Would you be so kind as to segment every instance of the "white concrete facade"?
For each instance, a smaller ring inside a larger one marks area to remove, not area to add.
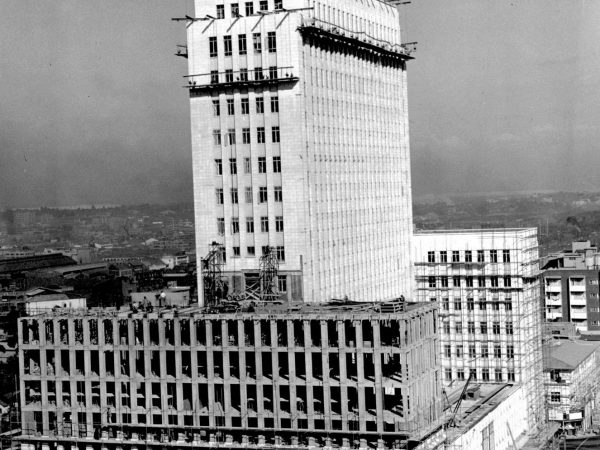
[[[239,2],[228,0],[196,0],[196,18],[207,19],[190,22],[188,29],[189,72],[196,227],[197,257],[205,256],[212,241],[223,243],[227,255],[225,272],[233,275],[257,270],[263,246],[277,248],[281,273],[287,274],[305,301],[318,302],[347,297],[352,300],[375,301],[410,295],[412,288],[411,240],[412,212],[405,61],[408,57],[401,45],[398,9],[380,1],[338,0],[298,0]],[[260,72],[271,81],[258,82]],[[239,5],[239,18],[235,13],[235,5]],[[254,11],[245,10],[250,3]]]
[[[440,336],[444,382],[448,384],[467,379],[472,371],[476,383],[523,383],[528,396],[528,416],[532,425],[543,419],[541,328],[541,307],[538,277],[539,272],[537,230],[530,228],[518,229],[448,230],[415,233],[414,238],[417,288],[414,296],[417,301],[435,301],[440,303]]]

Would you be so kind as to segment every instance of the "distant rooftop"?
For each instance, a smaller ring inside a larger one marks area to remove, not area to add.
[[[544,352],[544,370],[560,369],[565,370],[574,370],[594,352],[600,347],[600,342],[594,341],[581,341],[560,341],[555,345],[550,346],[549,350]]]

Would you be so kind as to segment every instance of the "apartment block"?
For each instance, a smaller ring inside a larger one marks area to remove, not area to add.
[[[279,261],[279,291],[283,299],[322,302],[338,299],[381,301],[409,295],[412,289],[411,238],[412,218],[406,75],[406,62],[410,57],[401,40],[398,8],[383,1],[339,0],[268,0],[241,2],[229,0],[196,0],[194,17],[187,20],[189,74],[185,78],[190,97],[197,257],[206,256],[213,241],[225,246],[226,261],[223,273],[229,280],[230,291],[242,291],[259,273],[259,257],[272,249]]]
[[[541,324],[538,277],[539,273],[537,229],[517,229],[447,230],[435,231],[422,231],[415,233],[415,265],[417,286],[415,300],[440,304],[439,318],[443,376],[446,386],[470,378],[475,383],[523,383],[527,394],[528,416],[531,427],[543,419]]]
[[[55,312],[19,319],[19,350],[23,448],[28,449],[52,442],[64,448],[84,444],[90,448],[137,448],[144,445],[179,447],[258,446],[393,448],[424,439],[441,426],[441,393],[436,304],[387,303],[299,305],[244,312],[209,314],[198,308],[167,309],[150,313],[102,309],[65,313]]]
[[[568,251],[552,254],[544,259],[541,276],[541,287],[544,317],[548,322],[573,322],[579,331],[595,331],[600,330],[600,291],[599,287],[600,277],[600,254],[596,246],[592,246],[589,241],[578,241],[572,243],[572,248]]]

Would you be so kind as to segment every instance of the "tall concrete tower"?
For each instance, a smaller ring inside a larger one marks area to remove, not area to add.
[[[212,241],[224,245],[226,257],[224,273],[230,280],[230,291],[240,289],[258,274],[260,255],[268,248],[273,248],[279,260],[279,291],[284,298],[318,302],[347,297],[352,300],[377,301],[410,294],[412,285],[411,252],[412,210],[405,60],[411,59],[401,43],[399,12],[391,4],[376,0],[260,0],[241,2],[235,0],[195,0],[195,16],[188,24],[189,74],[186,78],[190,94],[197,254],[199,258],[206,254]]]

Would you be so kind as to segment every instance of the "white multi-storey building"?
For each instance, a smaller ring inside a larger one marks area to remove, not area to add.
[[[410,294],[412,287],[411,241],[412,213],[405,62],[410,58],[401,41],[398,10],[383,1],[337,0],[266,0],[241,2],[229,0],[196,0],[194,18],[189,18],[188,37],[189,74],[186,78],[190,93],[197,255],[205,255],[212,241],[224,245],[226,257],[224,273],[230,280],[230,290],[240,290],[259,271],[259,257],[268,248],[274,249],[279,260],[279,291],[288,298],[316,302],[347,297],[352,300],[383,300]]]
[[[448,385],[468,378],[477,383],[523,383],[527,396],[531,426],[543,419],[543,396],[541,336],[541,303],[539,297],[539,268],[537,230],[533,228],[505,229],[418,231],[414,236],[417,289],[415,295],[416,300],[440,302],[440,336],[444,382]]]

